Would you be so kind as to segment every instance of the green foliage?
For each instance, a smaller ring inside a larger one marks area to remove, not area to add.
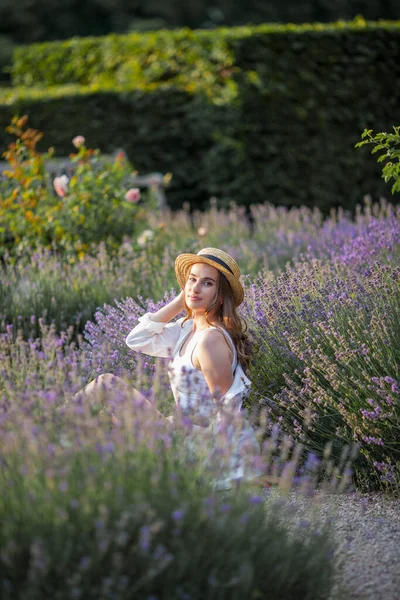
[[[74,39],[63,42],[48,43],[16,48],[11,71],[14,86],[53,86],[75,84],[92,86],[109,89],[130,89],[147,87],[152,85],[163,86],[172,84],[187,91],[203,92],[214,97],[224,85],[233,63],[233,55],[224,36],[218,36],[205,32],[201,34],[190,30],[162,31],[122,36],[111,35],[106,37]]]
[[[124,33],[133,30],[182,27],[201,28],[213,28],[217,26],[235,26],[250,23],[258,24],[269,22],[277,22],[281,23],[328,22],[340,19],[351,19],[361,13],[368,20],[400,18],[399,7],[396,0],[333,0],[307,0],[300,3],[296,0],[270,0],[264,3],[257,0],[248,0],[245,4],[234,0],[193,0],[177,1],[149,0],[145,3],[135,0],[81,0],[79,4],[72,0],[58,0],[57,4],[49,0],[2,0],[0,7],[0,32],[9,35],[15,42],[24,44],[49,40],[57,40],[78,36],[104,35],[111,32]]]
[[[70,155],[71,162],[70,177],[64,175],[52,181],[46,169],[46,162],[55,154],[52,147],[44,155],[35,149],[43,134],[26,126],[27,116],[21,118],[15,117],[6,131],[16,137],[4,155],[10,167],[4,172],[6,179],[0,180],[0,238],[3,254],[6,249],[15,252],[24,247],[34,248],[40,246],[66,249],[81,257],[101,238],[109,248],[116,248],[124,236],[139,231],[146,224],[146,209],[125,198],[132,172],[132,168],[122,155],[109,163],[99,162],[100,154],[98,150],[86,149],[83,138],[76,144],[77,152]]]
[[[378,170],[367,163],[363,152],[353,153],[360,130],[373,126],[384,130],[397,119],[398,90],[395,86],[386,102],[386,81],[398,72],[397,49],[400,43],[399,23],[368,23],[360,19],[353,22],[324,25],[268,25],[208,31],[165,31],[43,44],[17,50],[13,67],[14,80],[30,85],[0,92],[0,127],[4,127],[15,113],[28,113],[36,128],[45,132],[58,154],[69,154],[71,136],[79,130],[103,153],[123,148],[139,172],[160,171],[174,173],[167,200],[176,209],[187,200],[194,208],[206,206],[210,196],[217,196],[225,206],[232,200],[245,205],[267,201],[274,204],[319,206],[324,214],[341,204],[352,211],[366,193],[376,197],[386,192]]]
[[[373,154],[379,152],[381,153],[377,160],[378,164],[387,160],[382,169],[382,176],[386,182],[394,178],[394,183],[391,189],[392,194],[400,190],[400,127],[393,126],[394,133],[388,133],[384,132],[373,135],[371,130],[365,129],[362,135],[362,141],[357,143],[355,147],[361,147],[367,144],[375,144],[371,152]]]
[[[15,49],[15,45],[10,37],[0,33],[0,81],[3,85],[9,83],[10,77],[9,69],[12,61],[12,56]]]
[[[312,33],[323,34],[336,33],[333,39],[344,32],[399,30],[398,22],[369,23],[360,18],[347,23],[341,21],[329,24],[309,23],[298,25],[265,24],[257,26],[247,26],[194,31],[189,29],[167,30],[119,35],[112,34],[104,37],[73,38],[69,40],[43,43],[17,47],[14,52],[11,73],[14,86],[51,86],[77,83],[81,85],[104,85],[136,87],[135,85],[170,82],[184,88],[190,84],[193,91],[200,91],[204,83],[212,84],[213,98],[216,94],[215,79],[217,75],[225,82],[237,71],[236,54],[242,41],[250,39],[251,44],[261,45],[260,38],[269,45],[265,36],[275,36],[278,47],[286,41],[297,50],[301,49],[292,37],[304,39],[304,34],[312,38]],[[283,57],[280,67],[287,61]]]

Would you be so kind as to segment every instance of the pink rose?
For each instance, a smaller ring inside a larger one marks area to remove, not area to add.
[[[63,175],[59,177],[54,178],[53,185],[56,192],[59,197],[64,197],[66,194],[68,190],[68,186],[69,178],[65,175]]]
[[[81,135],[78,135],[74,137],[72,141],[72,144],[77,148],[81,147],[85,142],[85,138]]]
[[[139,202],[141,196],[139,188],[130,188],[126,193],[124,197],[127,201],[131,203],[135,203]]]

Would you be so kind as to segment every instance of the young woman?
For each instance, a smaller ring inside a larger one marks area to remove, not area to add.
[[[231,464],[225,483],[234,479],[252,479],[262,474],[261,466],[246,469],[244,453],[250,450],[255,455],[259,454],[259,446],[250,424],[241,417],[241,408],[250,386],[250,381],[245,373],[251,357],[245,322],[237,313],[237,308],[244,300],[244,291],[240,281],[240,269],[232,257],[220,249],[204,248],[197,254],[180,254],[175,261],[175,272],[182,291],[174,300],[153,314],[147,313],[139,318],[139,322],[126,338],[126,343],[131,349],[156,357],[171,357],[168,372],[178,413],[190,420],[192,427],[192,436],[200,439],[202,432],[228,432],[233,449]],[[101,382],[104,386],[115,385],[117,377],[107,374],[101,376],[85,388],[84,393],[89,395]],[[133,395],[148,403],[152,411],[158,411],[136,390],[132,390]],[[187,315],[177,320],[172,320],[184,310]],[[240,422],[240,427],[231,426],[236,416]],[[168,424],[174,424],[176,416],[167,417]]]

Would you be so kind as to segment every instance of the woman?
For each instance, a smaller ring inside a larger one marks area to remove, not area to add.
[[[174,300],[153,314],[147,313],[139,318],[139,322],[126,338],[127,345],[132,349],[153,356],[171,358],[168,373],[178,413],[189,419],[192,426],[192,440],[200,441],[205,432],[217,435],[222,431],[228,436],[233,450],[228,471],[220,487],[229,487],[228,483],[234,479],[252,479],[262,473],[261,467],[247,469],[243,450],[259,455],[259,447],[253,430],[241,415],[242,404],[251,383],[245,374],[250,359],[246,325],[235,309],[243,302],[244,291],[240,281],[240,268],[230,255],[217,248],[204,248],[197,254],[182,254],[175,260],[175,272],[182,291]],[[101,376],[84,389],[89,394],[98,383],[115,385],[116,378],[108,374]],[[149,404],[153,411],[159,412],[138,392],[133,389],[134,396]],[[187,316],[173,321],[184,309]],[[174,424],[176,417],[167,417],[168,424]]]

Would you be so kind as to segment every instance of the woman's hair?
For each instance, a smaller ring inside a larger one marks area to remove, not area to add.
[[[214,321],[218,321],[221,325],[230,335],[235,345],[239,361],[245,372],[249,367],[252,356],[252,346],[247,331],[247,323],[238,313],[235,304],[231,286],[224,274],[219,271],[216,294],[212,303],[206,311],[206,321],[211,325],[210,319]],[[187,314],[182,324],[192,316],[190,308],[186,304],[184,300],[184,304]],[[219,303],[222,296],[223,304]]]

